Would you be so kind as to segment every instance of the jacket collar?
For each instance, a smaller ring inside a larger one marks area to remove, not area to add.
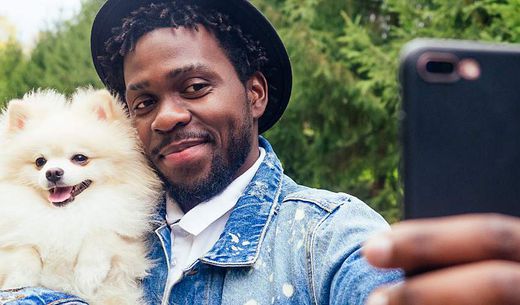
[[[257,172],[245,190],[243,195],[239,199],[233,210],[221,236],[212,249],[201,259],[202,262],[213,265],[230,267],[237,266],[250,266],[254,264],[258,257],[260,248],[269,224],[277,207],[281,188],[283,172],[281,164],[267,140],[260,136],[259,140],[260,144],[266,151],[266,155]]]

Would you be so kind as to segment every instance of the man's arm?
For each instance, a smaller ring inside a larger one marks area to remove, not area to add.
[[[388,268],[402,268],[409,274],[414,274],[401,284],[391,287],[380,288],[369,297],[368,305],[409,305],[413,304],[428,305],[438,304],[447,305],[471,305],[484,304],[489,305],[520,304],[520,218],[498,215],[466,215],[434,219],[406,221],[393,226],[393,230],[382,234],[368,241],[364,248],[364,255],[374,266]]]
[[[383,285],[400,281],[403,277],[401,270],[382,270],[371,266],[361,254],[361,246],[369,237],[377,233],[388,231],[389,227],[385,220],[378,214],[357,198],[350,196],[345,197],[341,196],[336,198],[336,201],[345,200],[345,203],[337,208],[321,222],[314,231],[313,244],[313,252],[310,258],[312,265],[310,276],[312,278],[313,290],[316,298],[314,303],[321,304],[336,304],[363,305],[371,291]]]

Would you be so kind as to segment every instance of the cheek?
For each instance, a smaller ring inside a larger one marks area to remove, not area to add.
[[[91,172],[90,174],[88,170],[92,167],[88,165],[84,166],[75,165],[71,163],[62,166],[65,172],[65,182],[69,184],[76,184],[81,182],[87,178],[92,178]]]
[[[22,166],[20,171],[18,171],[17,179],[21,180],[22,183],[30,185],[35,185],[39,184],[39,181],[41,176],[45,177],[45,174],[40,170],[39,170],[34,166],[28,164],[23,166]]]
[[[124,170],[119,169],[122,167],[120,163],[122,160],[102,158],[98,158],[100,159],[93,160],[84,166],[78,166],[74,169],[80,179],[81,180],[90,179],[98,184],[102,185],[112,180],[117,180],[119,175],[123,174]]]
[[[250,110],[244,104],[240,103],[235,103],[233,107],[220,107],[212,110],[211,112],[207,111],[205,116],[208,122],[217,127],[224,130],[231,131],[229,126],[237,125],[241,125],[240,123],[246,120],[247,116],[251,116]]]

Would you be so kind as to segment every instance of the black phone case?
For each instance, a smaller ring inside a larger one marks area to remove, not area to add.
[[[513,45],[499,45],[462,41],[430,40],[415,40],[408,44],[402,51],[400,76],[403,101],[402,137],[404,186],[404,218],[420,218],[478,212],[494,212],[520,216],[520,47]],[[424,52],[437,52],[451,54],[460,59],[474,58],[480,65],[482,75],[476,80],[461,79],[448,83],[427,82],[418,73],[417,62]]]

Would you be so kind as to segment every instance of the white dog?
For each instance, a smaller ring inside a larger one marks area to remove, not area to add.
[[[116,304],[120,305],[141,304],[142,294],[138,283],[150,267],[150,262],[146,259],[145,234],[150,228],[150,221],[159,198],[160,182],[142,154],[135,131],[120,104],[106,91],[83,90],[76,91],[70,103],[64,96],[52,91],[40,91],[28,94],[23,99],[10,102],[0,121],[0,229],[0,289],[30,286],[41,286],[70,293],[84,298],[94,305]]]

